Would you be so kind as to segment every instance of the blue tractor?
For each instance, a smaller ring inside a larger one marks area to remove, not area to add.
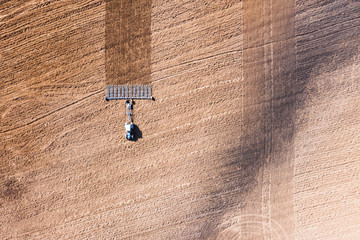
[[[134,125],[132,121],[132,112],[133,106],[131,102],[127,100],[126,103],[126,107],[127,121],[129,121],[125,123],[125,127],[126,135],[125,134],[126,139],[131,141],[134,140]]]
[[[136,141],[139,136],[136,134],[140,134],[137,127],[133,123],[132,114],[133,116],[133,105],[135,104],[132,99],[151,100],[155,101],[155,97],[152,97],[152,85],[143,85],[106,85],[106,101],[113,100],[126,100],[126,108],[127,122],[125,123],[126,139],[132,141]]]
[[[134,132],[133,134],[134,127],[133,123],[125,123],[126,136],[125,134],[126,139],[131,141],[134,140]]]

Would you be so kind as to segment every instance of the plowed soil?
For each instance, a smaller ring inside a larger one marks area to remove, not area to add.
[[[307,239],[359,239],[360,230],[360,2],[348,0],[321,1],[317,0],[229,0],[225,1],[173,0],[132,1],[70,0],[9,0],[0,3],[0,239]],[[129,142],[124,138],[125,106],[123,101],[105,101],[105,85],[152,83],[155,101],[136,101],[134,107],[134,122],[138,126],[136,142]]]

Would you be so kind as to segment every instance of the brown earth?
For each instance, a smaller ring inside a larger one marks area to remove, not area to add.
[[[360,2],[347,0],[304,0],[188,1],[106,1],[11,0],[0,2],[0,233],[0,239],[325,239],[358,239],[360,235],[360,73]],[[142,137],[135,142],[125,141],[123,125],[125,120],[124,102],[120,101],[105,102],[105,84],[128,83],[152,83],[156,101],[137,101],[135,105],[135,121]]]
[[[151,16],[152,0],[146,0],[127,1],[121,0],[108,0],[106,3],[105,26],[105,61],[106,79],[108,84],[122,84],[126,83],[139,84],[147,84],[151,83]]]

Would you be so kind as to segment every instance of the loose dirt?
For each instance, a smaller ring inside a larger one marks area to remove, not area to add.
[[[234,0],[224,1],[156,0],[148,1],[36,0],[20,1],[0,1],[0,239],[324,239],[357,239],[360,234],[359,168],[360,151],[360,83],[360,3],[356,1]],[[121,101],[105,101],[105,84],[152,83],[155,101],[135,101],[134,119],[142,136],[135,142],[126,141],[124,136],[125,104]]]

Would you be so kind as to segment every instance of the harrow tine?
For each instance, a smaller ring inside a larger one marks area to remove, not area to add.
[[[150,85],[107,85],[106,88],[106,100],[123,99],[151,99],[152,95],[152,86]]]

